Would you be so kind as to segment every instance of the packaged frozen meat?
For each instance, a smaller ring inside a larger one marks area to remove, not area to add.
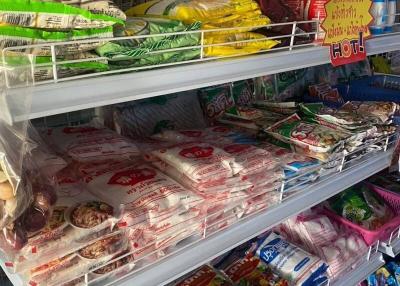
[[[84,179],[85,184],[90,191],[122,213],[121,223],[125,226],[132,226],[139,223],[147,222],[151,224],[159,220],[164,217],[174,214],[183,212],[202,203],[204,199],[189,190],[185,188],[150,165],[145,163],[139,162],[123,167],[111,163],[101,165],[88,171]]]
[[[390,123],[391,118],[398,109],[398,105],[393,102],[379,102],[365,101],[359,102],[355,101],[351,101],[344,104],[341,109],[351,112],[358,115],[364,116],[367,114],[375,119],[375,123],[381,124],[385,124]]]
[[[296,113],[270,127],[264,130],[269,134],[277,139],[287,143],[299,146],[300,148],[304,148],[316,153],[321,153],[321,157],[324,157],[323,154],[328,154],[344,146],[345,140],[349,138],[350,134],[343,131],[332,129],[328,127],[303,121],[300,118]],[[315,155],[316,159],[321,159],[316,156]]]
[[[122,20],[106,15],[92,13],[87,10],[56,2],[46,2],[34,0],[4,0],[0,9],[0,22],[18,26],[27,27],[49,29],[77,29],[100,28],[111,26],[117,23],[123,24]]]
[[[186,130],[204,128],[205,122],[196,91],[188,91],[169,95],[165,95],[149,99],[136,101],[113,106],[110,117],[113,117],[113,128],[122,135],[132,138],[150,136],[161,132],[165,130]]]
[[[274,233],[271,233],[260,243],[256,252],[256,256],[268,266],[272,268],[277,274],[286,279],[291,283],[298,285],[325,285],[328,279],[326,276],[326,272],[329,266],[319,258],[286,241],[280,236]]]
[[[196,142],[187,143],[179,144],[170,148],[162,149],[151,152],[151,155],[156,157],[177,169],[181,173],[185,175],[193,181],[198,182],[209,179],[215,179],[231,177],[240,171],[244,167],[232,169],[235,162],[234,157],[220,148],[214,146],[208,143]]]
[[[49,146],[52,147],[61,154],[79,162],[96,161],[124,158],[127,159],[139,156],[139,151],[135,144],[128,139],[107,128],[101,127],[97,128],[89,125],[87,126],[54,128],[46,130],[46,131],[42,138],[51,145]]]
[[[33,54],[39,56],[51,56],[51,52],[50,43],[64,42],[69,41],[74,41],[86,39],[93,39],[93,42],[81,43],[71,43],[63,45],[56,45],[55,52],[57,56],[69,55],[79,53],[90,51],[106,42],[100,39],[113,37],[113,31],[112,27],[93,28],[84,30],[60,31],[50,31],[39,29],[8,25],[4,25],[0,25],[0,48],[13,47],[19,46],[13,51],[17,53],[12,54],[8,52],[5,53],[8,63],[17,66],[23,64],[24,58],[23,53]],[[29,45],[40,44],[46,44],[46,43],[50,45],[43,45],[35,47],[29,47]],[[0,11],[0,20],[1,18],[1,9]],[[19,1],[23,3],[27,1]]]

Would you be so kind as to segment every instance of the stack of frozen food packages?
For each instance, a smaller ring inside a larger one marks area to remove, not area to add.
[[[241,82],[227,88],[222,86],[175,94],[103,108],[104,120],[71,127],[34,127],[29,124],[30,148],[24,167],[26,192],[14,195],[6,174],[2,175],[1,192],[4,231],[0,239],[8,270],[19,273],[26,283],[33,285],[77,285],[84,282],[109,281],[161,259],[187,242],[200,240],[228,227],[245,217],[275,206],[292,193],[308,190],[304,187],[327,174],[340,171],[340,165],[364,154],[385,150],[388,136],[395,131],[390,121],[398,105],[388,102],[348,102],[336,110],[317,103],[307,103],[254,101],[246,83]],[[321,260],[331,265],[327,275],[340,272],[342,263],[346,258],[335,256],[327,241],[349,244],[355,254],[363,244],[349,234],[343,237],[342,232],[331,225],[325,241],[309,241],[297,232],[308,228],[307,221],[318,218],[319,222],[310,225],[330,224],[325,216],[304,213],[297,220],[283,224],[269,240],[286,239],[295,245],[302,245],[308,252],[299,251],[299,258],[311,254],[316,277],[325,277],[326,266]],[[260,242],[252,257],[248,263],[257,266],[267,246]],[[4,174],[8,165],[2,164]]]

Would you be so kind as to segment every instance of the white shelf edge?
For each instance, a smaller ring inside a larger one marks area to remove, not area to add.
[[[41,85],[36,86],[31,89],[25,88],[8,90],[7,103],[10,115],[9,121],[15,122],[79,110],[124,102],[193,89],[239,80],[324,64],[329,62],[329,51],[327,47],[317,46],[290,51],[270,52],[261,55],[247,56],[224,60],[213,61],[190,65],[182,65],[168,68],[128,73],[123,74],[63,82],[55,84]],[[400,34],[396,34],[374,38],[367,41],[367,50],[369,55],[387,52],[400,49]],[[29,114],[22,114],[19,110],[21,103],[26,101],[26,96],[32,92],[32,106]]]
[[[268,209],[261,213],[237,223],[222,232],[218,233],[179,251],[163,259],[148,267],[142,269],[109,285],[130,286],[130,285],[141,286],[154,286],[164,285],[195,269],[253,237],[278,224],[290,216],[297,214],[315,205],[353,185],[375,173],[380,171],[388,166],[391,158],[391,152],[375,154],[368,159],[360,160],[360,164],[353,168],[338,174],[334,174],[327,177],[311,186],[306,190],[289,199],[278,206]]]
[[[330,286],[356,286],[360,282],[367,278],[369,275],[385,264],[382,254],[378,252],[371,255],[370,260],[366,260],[362,263],[358,265],[355,269],[343,275]]]
[[[381,242],[379,246],[379,251],[385,254],[394,258],[395,257],[399,254],[400,254],[400,238],[396,238],[389,244],[385,242]]]
[[[14,286],[21,286],[25,285],[25,284],[22,279],[18,274],[12,274],[8,272],[7,268],[4,263],[4,259],[3,256],[0,260],[0,265],[3,270],[8,278],[12,284]]]

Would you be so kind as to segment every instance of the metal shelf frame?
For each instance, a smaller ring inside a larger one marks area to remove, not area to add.
[[[176,252],[153,264],[127,276],[123,277],[109,285],[129,286],[130,285],[141,286],[154,286],[164,285],[208,262],[216,257],[237,246],[251,238],[260,234],[283,221],[287,218],[303,211],[319,203],[387,167],[390,163],[392,151],[375,154],[367,158],[360,160],[357,165],[341,173],[333,174],[328,176],[322,180],[308,187],[302,192],[288,199],[279,205],[239,222],[227,229],[198,242],[193,243],[189,243]]]
[[[381,253],[377,251],[377,253],[372,254],[369,260],[366,259],[354,269],[348,273],[343,275],[330,285],[332,286],[356,286],[360,282],[367,278],[369,275],[385,264],[385,262]]]
[[[8,108],[4,112],[8,112],[8,121],[15,122],[69,112],[124,102],[193,89],[250,78],[329,63],[329,48],[320,46],[295,49],[288,51],[271,52],[263,54],[192,64],[152,70],[62,82],[54,84],[40,85],[29,88],[8,89],[5,104]],[[368,54],[372,55],[396,50],[400,50],[400,33],[373,38],[366,42]],[[30,114],[20,114],[19,105],[32,92],[32,102]]]

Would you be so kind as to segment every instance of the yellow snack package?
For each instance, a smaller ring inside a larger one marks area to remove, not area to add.
[[[204,40],[206,45],[227,43],[232,42],[252,40],[256,40],[258,41],[251,42],[235,43],[224,45],[215,46],[207,47],[204,50],[206,57],[221,56],[230,56],[246,54],[255,53],[262,50],[266,50],[270,49],[280,43],[277,41],[268,39],[268,38],[261,34],[249,32],[242,32],[244,33],[228,34],[219,34],[211,33],[213,35],[205,36]]]

